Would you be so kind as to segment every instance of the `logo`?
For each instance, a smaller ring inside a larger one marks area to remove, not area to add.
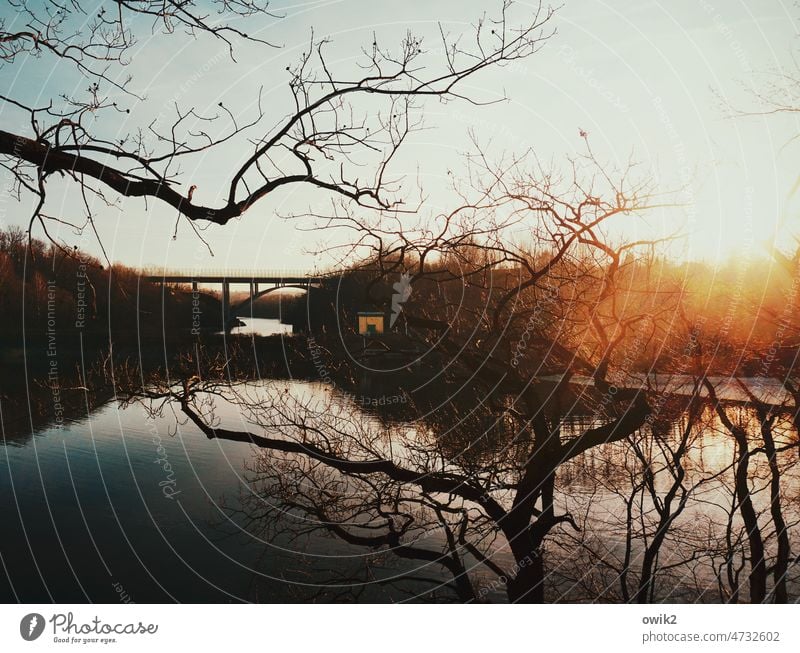
[[[25,641],[34,641],[43,633],[45,626],[45,621],[43,616],[37,613],[32,613],[23,617],[20,623],[20,634]]]
[[[407,273],[403,273],[399,281],[393,284],[392,309],[390,321],[390,327],[394,325],[402,310],[402,304],[406,302],[410,297],[412,291],[410,275]]]

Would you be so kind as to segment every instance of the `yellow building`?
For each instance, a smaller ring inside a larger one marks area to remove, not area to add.
[[[384,330],[385,316],[383,312],[375,312],[363,311],[358,313],[358,328],[359,334],[366,336],[371,336],[383,334]]]

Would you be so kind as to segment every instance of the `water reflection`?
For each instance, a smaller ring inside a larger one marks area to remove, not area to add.
[[[283,323],[277,319],[252,317],[248,315],[237,316],[238,320],[243,323],[243,326],[238,326],[233,328],[231,333],[236,335],[259,336],[265,337],[275,335],[288,336],[292,335],[293,331],[292,325]]]
[[[135,601],[306,600],[597,601],[747,601],[750,593],[752,555],[736,485],[742,456],[730,424],[747,434],[747,483],[763,542],[764,573],[773,573],[779,556],[771,460],[764,452],[763,416],[753,404],[725,403],[726,426],[706,393],[682,393],[662,405],[657,417],[606,444],[583,445],[587,434],[597,433],[610,419],[588,411],[549,421],[561,446],[553,457],[525,425],[537,416],[519,415],[499,404],[441,405],[432,414],[414,393],[407,394],[402,416],[331,384],[285,380],[224,383],[194,377],[155,384],[98,408],[81,422],[45,431],[25,445],[0,449],[0,490],[15,501],[3,503],[3,563],[11,570],[5,600],[111,601],[118,582]],[[800,513],[796,431],[792,411],[775,408],[769,417],[779,475],[779,502],[786,532],[793,538]],[[792,564],[785,573],[789,598],[800,590]],[[539,482],[523,487],[533,472]],[[766,600],[774,600],[771,579]]]

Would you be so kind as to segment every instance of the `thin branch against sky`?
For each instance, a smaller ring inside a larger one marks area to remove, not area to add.
[[[768,73],[794,71],[795,8],[783,2],[743,3],[591,3],[574,1],[559,8],[553,20],[558,32],[535,55],[480,74],[471,81],[470,92],[484,102],[509,98],[497,105],[428,101],[420,117],[425,129],[410,135],[390,167],[392,179],[401,182],[423,216],[445,211],[454,201],[448,181],[463,175],[472,131],[491,157],[528,150],[557,167],[581,150],[586,137],[599,158],[621,166],[632,156],[663,191],[676,191],[675,204],[653,214],[625,237],[655,238],[680,232],[687,234],[671,251],[687,258],[719,259],[744,248],[759,253],[770,240],[782,240],[791,229],[796,150],[788,144],[798,131],[796,115],[727,119],[729,105],[745,106]],[[185,123],[197,133],[212,114],[224,118],[210,135],[222,137],[231,123],[246,124],[263,113],[263,125],[277,124],[291,112],[290,71],[308,51],[311,35],[324,40],[329,63],[341,74],[353,73],[376,39],[387,49],[396,49],[410,29],[436,54],[442,29],[446,35],[468,31],[483,12],[483,3],[405,3],[402,17],[382,3],[352,1],[324,3],[273,3],[270,15],[241,17],[233,27],[252,39],[236,42],[235,61],[227,41],[146,32],[133,46],[122,74],[131,76],[130,94],[122,93],[120,76],[104,83],[103,93],[125,110],[113,118],[99,114],[94,129],[112,139],[134,130],[168,129],[177,110],[193,108]],[[294,267],[324,263],[307,252],[316,249],[299,222],[281,220],[280,216],[321,211],[331,199],[324,191],[300,186],[281,188],[243,217],[223,228],[209,227],[199,238],[188,224],[177,222],[172,207],[131,197],[120,201],[109,192],[110,207],[95,197],[93,221],[111,259],[133,264],[194,266],[212,264],[206,240],[217,268],[231,260]],[[84,91],[88,80],[66,66],[54,66],[45,54],[0,68],[4,87],[33,104]],[[235,139],[175,167],[181,190],[194,186],[194,199],[203,204],[220,203],[228,190],[225,182],[246,157],[240,140]],[[69,215],[80,213],[82,198],[65,184],[50,181],[49,201]],[[100,247],[89,231],[78,237],[65,225],[52,225],[57,237],[100,255]],[[6,202],[2,222],[27,225],[32,206]],[[24,127],[25,116],[7,101],[0,108],[3,127]],[[22,18],[7,9],[4,19],[8,28]],[[536,6],[522,1],[514,10],[524,15]]]

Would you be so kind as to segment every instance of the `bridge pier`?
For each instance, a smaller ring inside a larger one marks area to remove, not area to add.
[[[230,333],[232,327],[230,311],[230,284],[227,280],[223,280],[222,285],[222,308],[223,330],[226,334]]]

